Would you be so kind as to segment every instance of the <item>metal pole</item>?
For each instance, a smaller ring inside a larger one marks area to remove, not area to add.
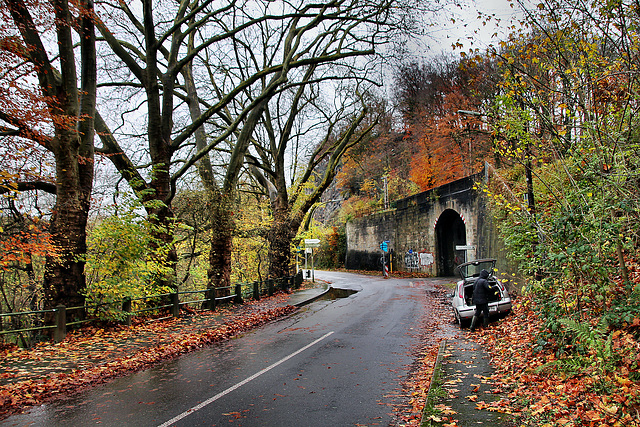
[[[314,270],[314,248],[312,248],[311,251],[311,258],[312,276],[312,283],[315,283]]]
[[[383,178],[384,182],[384,208],[387,209],[388,209],[389,205],[388,200],[388,183],[386,174]]]

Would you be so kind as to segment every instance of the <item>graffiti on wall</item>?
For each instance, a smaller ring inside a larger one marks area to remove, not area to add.
[[[405,268],[410,270],[419,268],[419,258],[418,253],[413,251],[414,250],[410,250],[404,255]]]
[[[418,252],[411,249],[407,251],[404,257],[405,268],[409,270],[415,270],[426,267],[431,266],[434,262],[434,254],[427,252]]]
[[[433,253],[425,252],[420,252],[420,265],[425,267],[434,264],[434,255]]]

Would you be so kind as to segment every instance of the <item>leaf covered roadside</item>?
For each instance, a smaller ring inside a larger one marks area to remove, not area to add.
[[[570,330],[558,334],[555,342],[544,341],[546,325],[534,300],[530,295],[517,298],[511,314],[504,319],[492,322],[488,328],[459,335],[457,339],[470,339],[479,343],[490,354],[495,373],[487,380],[493,392],[501,398],[493,402],[477,402],[476,410],[510,414],[514,417],[506,424],[522,427],[569,427],[590,426],[633,427],[640,426],[640,348],[640,317],[620,328],[610,327],[590,343],[579,341],[586,340],[598,331],[599,318],[583,322],[584,331],[575,338],[568,338]],[[433,339],[424,339],[412,369],[403,387],[408,400],[405,405],[394,408],[400,426],[422,426],[422,417],[441,338],[443,325],[454,321],[449,307],[441,304],[445,290],[441,289],[442,295],[427,295],[426,304],[434,315],[424,325],[425,333]],[[448,407],[441,405],[435,408],[437,416],[431,419],[441,420],[441,425],[453,427],[458,425]],[[454,383],[457,378],[446,378]],[[604,342],[601,348],[595,342]]]
[[[0,419],[53,398],[105,382],[110,379],[147,368],[154,364],[232,337],[297,310],[292,305],[283,305],[286,300],[286,294],[282,293],[260,301],[248,302],[238,307],[221,308],[214,312],[198,312],[198,320],[186,317],[148,323],[143,323],[128,327],[121,326],[103,329],[92,327],[70,334],[66,340],[58,344],[44,343],[27,350],[12,348],[2,350],[0,385]]]
[[[440,344],[445,337],[444,326],[451,321],[451,309],[448,301],[444,296],[447,290],[439,285],[435,285],[433,290],[425,292],[425,310],[420,322],[421,328],[418,348],[414,349],[413,356],[414,360],[405,379],[402,384],[402,395],[405,399],[400,399],[393,409],[397,425],[407,427],[421,425],[423,414],[427,400],[435,366],[437,361]]]
[[[637,372],[640,361],[640,344],[637,339],[640,332],[640,318],[636,318],[622,329],[608,330],[606,339],[610,344],[609,360],[603,360],[595,348],[585,348],[575,353],[569,353],[557,345],[539,341],[544,323],[537,312],[531,298],[523,297],[515,306],[511,315],[474,336],[491,354],[496,373],[493,378],[498,389],[507,394],[507,398],[495,403],[503,409],[507,406],[513,414],[518,414],[518,426],[567,426],[640,426],[640,377]],[[591,329],[596,329],[596,319],[591,319]],[[586,344],[577,340],[571,346],[582,346]]]

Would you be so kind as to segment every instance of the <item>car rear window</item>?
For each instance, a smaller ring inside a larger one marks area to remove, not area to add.
[[[487,269],[490,273],[493,268],[493,263],[489,262],[485,262],[481,263],[475,264],[470,264],[461,267],[462,274],[466,277],[478,277],[480,272],[484,269]]]

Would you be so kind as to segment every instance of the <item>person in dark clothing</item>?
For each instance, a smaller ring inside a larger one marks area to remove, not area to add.
[[[494,292],[490,286],[488,281],[489,273],[485,268],[480,273],[478,278],[475,283],[473,293],[472,301],[475,306],[475,313],[471,322],[470,330],[474,331],[480,316],[483,316],[483,326],[487,328],[489,321],[489,298]]]

